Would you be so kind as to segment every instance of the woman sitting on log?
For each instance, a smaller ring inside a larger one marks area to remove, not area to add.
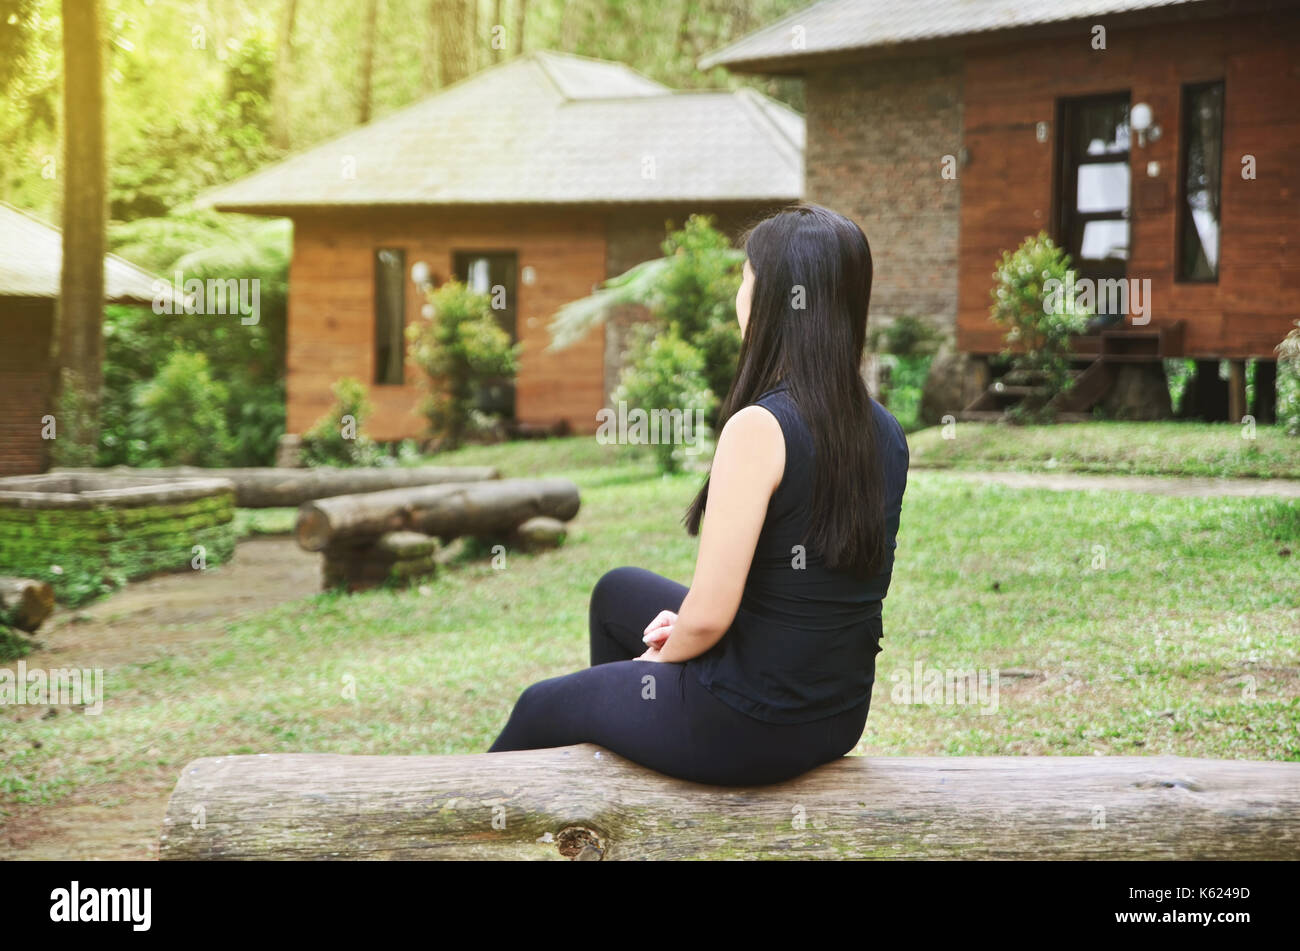
[[[589,741],[670,776],[713,784],[748,785],[782,781],[851,752],[865,729],[882,633],[881,608],[889,585],[908,463],[908,448],[899,422],[869,395],[861,374],[872,274],[869,244],[857,224],[825,208],[802,204],[759,223],[746,237],[744,277],[735,302],[743,338],[737,374],[721,410],[721,429],[709,477],[685,516],[689,533],[701,536],[690,589],[648,570],[626,566],[606,573],[595,586],[590,603],[591,668],[533,684],[523,692],[490,752],[555,747]]]

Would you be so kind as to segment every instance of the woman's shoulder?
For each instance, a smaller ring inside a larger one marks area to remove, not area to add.
[[[871,405],[877,429],[886,435],[892,442],[899,443],[906,449],[906,434],[901,424],[893,414],[872,396]]]
[[[780,383],[764,392],[753,400],[749,406],[760,406],[767,410],[775,416],[784,424],[789,416],[799,417],[799,409],[786,384]]]

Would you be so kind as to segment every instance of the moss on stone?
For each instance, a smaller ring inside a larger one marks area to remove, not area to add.
[[[21,509],[0,504],[0,573],[50,581],[60,602],[79,604],[140,576],[168,570],[191,570],[196,546],[202,546],[205,565],[214,566],[231,558],[236,542],[233,493],[225,492],[207,498],[127,507],[98,506],[90,509]]]

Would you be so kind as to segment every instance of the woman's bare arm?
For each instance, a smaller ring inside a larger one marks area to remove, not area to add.
[[[785,466],[785,445],[779,422],[768,410],[756,405],[742,409],[731,417],[720,435],[712,466],[694,577],[665,645],[646,659],[681,663],[706,652],[722,638],[735,618],[771,496],[780,483]]]

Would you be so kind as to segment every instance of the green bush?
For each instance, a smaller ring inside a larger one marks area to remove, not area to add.
[[[1073,290],[1074,280],[1068,255],[1043,232],[1027,238],[1015,252],[1004,252],[995,272],[990,315],[994,322],[1006,328],[1004,353],[1010,356],[1013,368],[1040,381],[1046,390],[1039,404],[1023,404],[1029,412],[1044,411],[1047,402],[1070,387],[1068,336],[1084,331],[1091,311],[1079,303]]]
[[[153,380],[137,385],[133,391],[133,407],[130,419],[131,430],[142,443],[135,465],[170,465],[220,466],[227,463],[230,445],[224,412],[227,390],[221,382],[212,379],[206,354],[181,351],[174,352]]]
[[[639,447],[648,446],[661,473],[677,472],[692,455],[706,455],[710,434],[708,421],[717,407],[717,399],[707,382],[705,357],[699,350],[681,337],[675,328],[663,333],[648,325],[640,325],[635,330],[629,358],[613,396],[615,407],[610,412],[621,418],[620,404],[626,405],[627,432],[620,434],[619,440],[639,451]],[[646,422],[638,435],[636,420],[638,416]],[[658,433],[649,427],[657,415]]]
[[[1284,426],[1289,435],[1300,435],[1300,320],[1296,320],[1296,325],[1276,348],[1278,354],[1277,369],[1277,400],[1278,422]]]
[[[922,428],[924,424],[920,417],[920,407],[924,386],[933,357],[946,336],[923,319],[910,315],[901,315],[883,327],[873,327],[868,337],[871,349],[877,352],[882,370],[879,400],[892,412],[907,433]]]
[[[292,231],[287,220],[266,221],[210,212],[182,211],[164,218],[148,218],[113,226],[111,233],[113,249],[173,283],[177,269],[185,280],[245,279],[257,282],[259,311],[257,323],[244,323],[241,315],[157,314],[147,307],[108,306],[105,311],[104,391],[100,417],[99,465],[136,464],[153,453],[131,423],[135,385],[153,379],[177,349],[205,353],[211,375],[225,383],[227,390],[223,411],[231,440],[229,465],[271,465],[284,427],[285,320],[287,305],[287,277]]]
[[[924,386],[932,359],[929,355],[902,356],[887,353],[880,355],[881,366],[887,371],[882,377],[880,400],[892,413],[906,432],[912,432],[925,426],[920,416],[920,407]]]
[[[301,437],[301,459],[307,466],[372,466],[380,463],[384,455],[382,451],[363,431],[364,420],[371,414],[366,386],[354,378],[342,378],[331,388],[335,398],[334,406],[324,415]]]
[[[649,304],[653,315],[662,325],[700,352],[704,361],[704,379],[711,391],[719,397],[728,392],[737,369],[742,336],[735,314],[734,300],[742,280],[743,257],[736,259],[727,236],[716,229],[711,216],[691,215],[680,230],[670,232],[661,246],[669,264],[656,282]]]
[[[921,356],[935,354],[946,335],[921,318],[907,314],[899,316],[886,325],[872,327],[869,336],[870,349],[899,356]]]
[[[489,295],[472,291],[462,282],[448,281],[431,293],[430,300],[434,310],[432,318],[408,326],[407,333],[411,357],[428,376],[432,391],[422,405],[432,431],[447,449],[456,448],[473,428],[490,424],[476,409],[478,387],[484,382],[516,374],[520,348],[497,322]]]

